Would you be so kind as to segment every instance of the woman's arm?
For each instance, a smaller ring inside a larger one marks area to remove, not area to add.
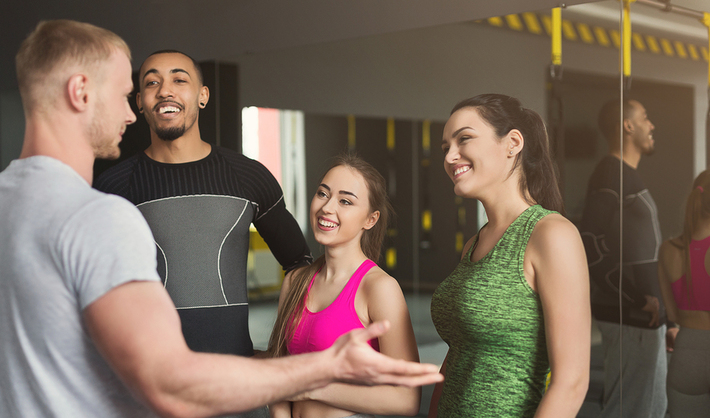
[[[291,402],[285,401],[274,404],[268,406],[271,418],[291,418],[292,416],[291,406]]]
[[[394,358],[418,361],[419,357],[408,309],[400,287],[396,280],[377,267],[364,277],[358,292],[363,292],[367,305],[368,315],[371,321],[388,320],[391,324],[390,331],[379,339],[380,352]],[[365,387],[340,384],[333,384],[307,393],[303,396],[309,400],[315,400],[339,408],[360,413],[384,415],[415,415],[419,412],[421,397],[421,388],[405,388],[390,386]]]
[[[268,406],[270,415],[271,418],[291,418],[291,401],[282,401]],[[292,270],[285,275],[280,292],[278,307],[280,309],[290,289],[290,284],[293,274],[301,268]],[[263,356],[267,356],[265,351]]]
[[[673,294],[671,283],[682,275],[684,268],[684,262],[682,250],[669,240],[663,242],[659,250],[658,275],[660,288],[663,300],[665,304],[667,317],[671,322],[678,322],[678,309]]]
[[[443,390],[443,381],[436,384],[433,391],[428,414],[428,418],[436,418],[438,413],[438,405],[442,390]],[[446,363],[448,356],[448,352],[441,367],[440,372],[445,378],[446,375]]]
[[[584,400],[588,388],[591,340],[591,314],[588,271],[586,257],[579,233],[571,223],[560,215],[549,215],[538,222],[530,239],[526,252],[526,276],[532,273],[536,289],[541,299],[545,324],[547,347],[551,371],[550,385],[539,406],[535,417],[575,418]]]

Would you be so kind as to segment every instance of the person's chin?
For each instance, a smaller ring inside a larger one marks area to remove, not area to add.
[[[102,150],[95,153],[95,157],[96,159],[107,160],[115,160],[119,158],[121,154],[121,151],[119,147],[114,148],[116,149],[107,150],[109,149]]]
[[[166,142],[170,142],[175,140],[181,137],[185,132],[184,127],[173,127],[167,128],[154,129],[154,131],[158,137],[162,140]]]

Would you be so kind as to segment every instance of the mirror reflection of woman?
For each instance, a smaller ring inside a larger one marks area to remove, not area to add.
[[[682,233],[679,237],[664,241],[659,251],[659,280],[668,318],[680,326],[674,341],[669,341],[669,348],[673,350],[667,376],[668,409],[672,418],[684,418],[707,417],[710,413],[710,173],[706,170],[694,180],[693,189],[687,199]]]
[[[285,278],[280,296],[278,314],[269,345],[269,355],[277,356],[325,350],[341,335],[353,329],[366,326],[373,322],[387,320],[391,325],[389,331],[378,339],[370,341],[373,348],[388,356],[418,362],[418,352],[407,306],[398,282],[375,264],[380,255],[391,207],[388,202],[384,178],[369,164],[356,156],[346,155],[338,158],[322,179],[311,203],[310,220],[315,240],[324,247],[324,254],[310,266],[301,268]],[[272,405],[270,409],[272,417],[316,418],[371,417],[375,415],[416,415],[419,410],[422,389],[388,386],[364,387],[341,384],[332,384],[323,388],[306,393],[293,401]]]
[[[442,147],[445,155],[444,168],[453,182],[455,195],[480,200],[489,222],[465,245],[460,263],[433,295],[431,308],[434,324],[449,348],[441,370],[446,379],[435,387],[429,417],[576,417],[587,391],[589,375],[591,320],[588,272],[585,253],[577,228],[561,215],[562,203],[544,124],[538,113],[524,108],[516,98],[497,94],[485,94],[462,101],[454,107],[444,129]],[[552,375],[545,391],[547,371]]]

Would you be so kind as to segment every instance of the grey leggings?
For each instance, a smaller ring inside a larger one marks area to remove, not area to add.
[[[355,414],[353,415],[351,415],[343,418],[375,418],[375,416],[370,414]]]
[[[681,328],[677,336],[668,371],[667,382],[668,408],[672,418],[684,418],[707,417],[710,412],[710,331],[685,328]]]

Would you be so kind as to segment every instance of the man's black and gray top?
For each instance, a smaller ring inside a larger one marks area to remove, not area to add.
[[[661,234],[656,204],[637,171],[624,162],[623,169],[623,213],[620,209],[620,159],[609,155],[599,162],[589,180],[582,221],[579,226],[588,259],[592,298],[592,314],[598,320],[619,323],[620,294],[622,301],[621,306],[622,324],[649,328],[650,314],[640,309],[646,304],[645,295],[658,297],[660,305],[660,325],[666,322],[665,312],[659,286],[657,269],[658,253],[661,242]],[[623,271],[621,290],[619,286],[620,252],[620,222],[623,214]]]
[[[159,163],[140,153],[106,171],[95,182],[94,186],[99,190],[124,197],[137,206],[150,225],[158,250],[158,271],[179,312],[184,336],[190,348],[196,351],[235,354],[249,356],[254,353],[248,327],[247,260],[249,245],[249,226],[253,223],[278,261],[286,271],[311,261],[310,251],[296,221],[285,207],[282,190],[273,175],[260,163],[228,149],[213,146],[209,155],[202,160],[179,164]]]

